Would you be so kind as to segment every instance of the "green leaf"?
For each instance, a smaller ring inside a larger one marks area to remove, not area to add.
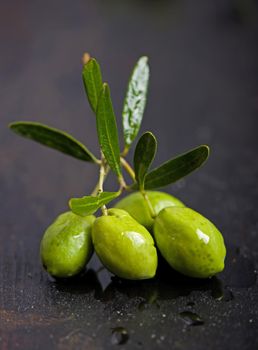
[[[163,187],[175,182],[184,177],[201,166],[207,159],[209,155],[209,146],[203,145],[179,156],[164,163],[160,166],[148,173],[145,178],[145,189],[153,189]]]
[[[111,169],[115,172],[118,177],[122,177],[121,176],[120,153],[117,128],[116,121],[111,100],[110,93],[108,85],[104,82],[102,90],[99,97],[97,111],[97,130],[99,142],[103,153]]]
[[[135,66],[129,81],[122,114],[123,118],[123,125],[125,146],[128,150],[138,133],[141,124],[146,102],[148,86],[149,78],[149,73],[148,58],[144,56],[140,58]]]
[[[74,198],[70,199],[69,204],[70,209],[76,214],[81,216],[85,216],[90,215],[95,213],[99,208],[108,203],[120,195],[120,191],[116,192],[104,192],[100,193],[98,196],[85,196],[81,198]]]
[[[92,58],[84,65],[82,74],[84,86],[89,103],[94,113],[96,113],[97,106],[98,100],[99,95],[102,89],[102,77],[100,67],[97,61],[93,58]]]
[[[40,123],[34,122],[14,122],[9,124],[9,128],[16,133],[22,136],[27,138],[38,142],[44,145],[57,150],[61,152],[69,155],[81,160],[92,162],[96,162],[97,161],[95,157],[83,144],[67,133]]]
[[[151,132],[147,132],[142,135],[137,144],[136,147],[134,155],[134,160],[135,178],[139,186],[140,190],[144,190],[144,182],[146,174],[155,156],[157,148],[157,142],[155,137]]]

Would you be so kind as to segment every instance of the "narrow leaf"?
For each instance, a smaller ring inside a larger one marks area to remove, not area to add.
[[[120,195],[120,192],[103,192],[96,196],[85,196],[81,198],[74,198],[70,199],[69,204],[70,209],[76,214],[81,216],[85,216],[90,215],[95,213],[99,208],[108,203]]]
[[[86,94],[88,98],[89,103],[94,113],[96,113],[97,106],[98,100],[99,95],[102,89],[102,77],[100,67],[97,61],[93,58],[92,58],[84,65],[82,75]]]
[[[189,174],[201,166],[207,159],[209,155],[209,146],[203,145],[179,156],[164,163],[160,166],[148,173],[145,178],[145,189],[153,189],[163,187],[175,182]]]
[[[123,125],[125,146],[128,150],[130,146],[134,140],[138,133],[141,123],[146,103],[147,94],[149,78],[149,73],[148,58],[144,56],[139,59],[133,70],[131,77],[129,81],[123,109]]]
[[[117,128],[116,121],[111,100],[110,93],[108,85],[104,82],[102,90],[99,97],[97,111],[97,130],[99,142],[103,153],[110,167],[116,174],[119,178],[121,176],[120,153]]]
[[[157,142],[155,137],[151,132],[147,132],[142,135],[137,144],[134,155],[134,160],[135,178],[138,184],[140,189],[144,189],[144,182],[146,174],[155,156],[157,147]]]
[[[96,158],[83,144],[67,133],[59,130],[40,123],[34,122],[24,122],[14,122],[9,124],[9,128],[16,133],[22,136],[40,143],[44,145],[57,150],[61,152],[69,155],[81,160],[92,162],[96,162]]]

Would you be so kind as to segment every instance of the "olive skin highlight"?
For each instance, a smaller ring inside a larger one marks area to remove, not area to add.
[[[95,250],[102,263],[104,264],[109,271],[122,278],[134,280],[153,278],[157,268],[157,253],[152,236],[150,234],[145,227],[141,225],[135,220],[124,210],[114,208],[108,210],[108,215],[97,218],[93,224],[92,237]]]
[[[192,209],[188,208],[169,207],[162,210],[155,220],[154,229],[154,237],[158,248],[162,255],[171,266],[172,268],[185,275],[198,278],[208,278],[220,272],[224,269],[224,261],[226,253],[223,237],[217,228],[207,219]]]
[[[59,215],[55,221],[47,228],[42,239],[40,247],[40,252],[42,263],[47,272],[54,277],[61,278],[71,277],[78,274],[85,266],[91,257],[93,252],[93,249],[91,235],[91,230],[95,217],[92,215],[84,217],[79,216],[70,211]]]
[[[154,219],[152,218],[149,210],[148,205],[140,192],[135,192],[125,197],[117,203],[116,203],[115,207],[121,209],[125,210],[137,221],[142,225],[146,227],[150,231],[151,231],[154,223]],[[156,191],[145,191],[153,208],[155,215],[157,215],[163,208],[173,206],[184,207],[184,205],[180,200],[173,196],[164,192]]]

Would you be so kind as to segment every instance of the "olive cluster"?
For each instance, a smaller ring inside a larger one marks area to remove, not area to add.
[[[122,278],[135,280],[155,277],[158,261],[157,248],[174,270],[191,277],[202,278],[210,277],[223,270],[226,251],[223,238],[218,229],[207,219],[195,211],[187,207],[178,199],[167,193],[155,191],[146,191],[155,215],[154,219],[150,214],[148,206],[141,192],[135,192],[127,196],[118,202],[114,208],[108,210],[108,214],[96,218],[92,215],[82,217],[70,212],[62,214],[49,226],[44,235],[41,244],[41,256],[43,265],[52,276],[65,278],[76,275],[83,270],[90,259],[94,250],[103,264],[109,271]]]
[[[86,96],[95,118],[100,151],[98,157],[91,152],[88,147],[67,132],[37,122],[21,121],[11,123],[9,127],[15,133],[80,160],[99,166],[99,176],[97,182],[90,195],[69,199],[70,211],[62,214],[48,227],[43,237],[40,249],[43,265],[51,276],[64,278],[76,275],[83,270],[93,254],[94,250],[105,267],[119,277],[134,280],[151,278],[155,276],[158,263],[158,250],[171,266],[174,269],[185,275],[198,278],[207,278],[223,270],[226,251],[222,235],[212,223],[194,210],[186,207],[181,201],[170,195],[156,190],[174,183],[201,167],[209,157],[209,146],[201,145],[166,161],[153,169],[151,167],[157,151],[157,140],[153,132],[147,131],[139,137],[134,151],[133,166],[127,161],[126,157],[138,135],[141,125],[147,98],[150,71],[147,56],[140,57],[133,69],[128,84],[123,106],[122,116],[124,147],[120,148],[117,121],[108,84],[103,81],[100,66],[96,59],[84,54],[82,75]],[[105,191],[104,183],[110,171],[116,176],[118,187],[116,192]],[[118,202],[114,208],[108,209],[107,205],[126,191],[130,194]],[[97,218],[93,215],[100,209],[102,215]],[[130,176],[130,184],[124,176],[124,171]]]

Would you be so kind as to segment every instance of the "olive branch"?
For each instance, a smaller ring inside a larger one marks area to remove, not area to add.
[[[107,215],[107,204],[121,195],[123,191],[140,191],[148,205],[151,215],[156,216],[145,190],[161,188],[176,182],[200,167],[207,159],[209,155],[209,149],[208,145],[202,145],[167,161],[154,169],[149,170],[156,154],[157,148],[157,140],[153,133],[148,131],[142,134],[137,143],[134,153],[133,166],[125,159],[139,133],[146,104],[150,72],[147,57],[143,56],[137,62],[130,77],[124,101],[122,116],[124,144],[124,149],[120,151],[117,125],[109,87],[107,83],[103,83],[100,65],[95,58],[91,58],[89,54],[84,54],[82,74],[83,82],[87,98],[96,119],[97,134],[100,147],[100,158],[96,157],[84,144],[68,133],[52,127],[39,123],[27,121],[19,121],[9,124],[10,129],[18,134],[76,158],[99,166],[99,178],[91,194],[78,198],[69,199],[69,207],[76,214],[82,216],[94,214],[100,207],[103,215]],[[114,192],[104,191],[104,183],[110,171],[114,173],[118,182],[118,190]],[[124,178],[123,170],[129,174],[132,183],[127,184]]]

